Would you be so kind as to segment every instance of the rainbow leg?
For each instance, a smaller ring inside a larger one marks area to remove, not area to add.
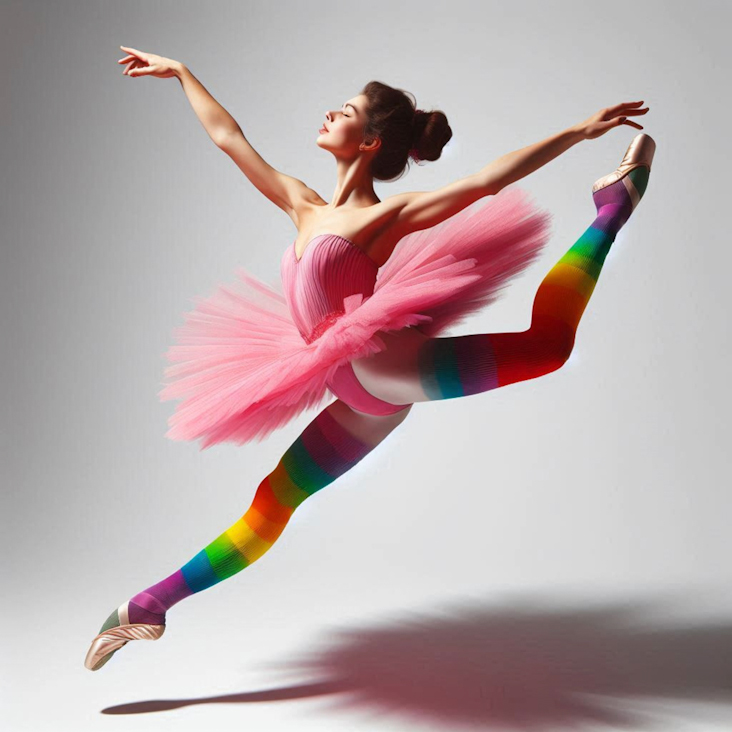
[[[376,397],[395,404],[454,398],[483,392],[553,372],[566,362],[572,352],[578,325],[596,285],[606,257],[618,232],[628,219],[644,192],[649,174],[647,167],[639,167],[629,173],[626,181],[621,180],[593,194],[598,216],[574,244],[551,269],[539,286],[533,304],[531,325],[527,331],[429,338],[415,332],[393,336],[385,351],[353,363],[354,370],[363,386]],[[633,196],[628,192],[632,184]]]
[[[252,504],[236,522],[199,552],[176,572],[132,597],[125,607],[127,615],[122,622],[118,610],[112,612],[99,633],[126,623],[164,625],[166,611],[179,601],[231,577],[257,560],[270,549],[284,529],[297,507],[309,497],[334,481],[363,459],[399,425],[410,411],[408,407],[392,415],[379,416],[354,411],[339,399],[320,412],[282,456],[273,471],[262,480],[257,489]],[[104,657],[99,669],[116,650]]]

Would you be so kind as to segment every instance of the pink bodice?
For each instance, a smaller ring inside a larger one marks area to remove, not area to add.
[[[296,259],[295,242],[286,249],[281,261],[281,275],[284,294],[293,320],[305,341],[309,343],[319,337],[343,312],[343,301],[346,296],[359,293],[367,297],[373,294],[379,267],[363,250],[344,237],[333,234],[322,234],[313,238],[307,245],[300,260]]]
[[[175,332],[175,342],[165,354],[171,364],[165,371],[166,383],[159,395],[161,400],[180,399],[166,436],[172,439],[201,439],[203,448],[226,441],[242,444],[265,437],[308,410],[323,406],[329,391],[354,410],[373,415],[390,414],[401,407],[374,396],[358,381],[353,365],[387,349],[391,341],[381,335],[414,326],[429,338],[441,337],[448,329],[495,300],[504,285],[534,261],[550,237],[550,214],[535,207],[525,190],[509,186],[494,196],[488,196],[433,227],[416,231],[401,238],[386,262],[379,266],[361,248],[340,235],[322,234],[311,238],[298,262],[294,242],[284,250],[281,261],[281,282],[273,287],[240,267],[235,282],[223,284],[208,297],[200,299]]]

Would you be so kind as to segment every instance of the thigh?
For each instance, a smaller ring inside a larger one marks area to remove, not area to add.
[[[410,403],[426,401],[430,399],[421,384],[419,363],[423,345],[432,339],[413,327],[391,332],[380,331],[378,335],[386,343],[386,349],[366,357],[353,360],[351,365],[359,381],[365,389],[376,397],[392,404]]]
[[[396,404],[407,402],[412,403],[460,397],[476,394],[521,381],[538,377],[555,371],[568,359],[573,347],[573,333],[564,326],[564,322],[552,316],[535,315],[531,327],[525,331],[502,333],[470,334],[461,336],[429,337],[416,330],[408,329],[383,336],[387,347],[384,351],[352,362],[353,370],[364,389],[385,402]]]
[[[326,409],[335,422],[346,432],[365,446],[365,452],[369,451],[379,444],[399,425],[404,421],[411,410],[411,404],[399,411],[389,415],[374,415],[361,412],[352,408],[341,399],[335,399]]]

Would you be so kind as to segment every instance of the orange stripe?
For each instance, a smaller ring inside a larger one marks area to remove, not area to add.
[[[250,527],[250,529],[263,539],[271,543],[275,542],[285,528],[286,523],[278,523],[270,521],[252,506],[247,511],[241,519]]]
[[[585,297],[589,299],[597,283],[597,279],[593,277],[584,269],[569,262],[560,262],[553,267],[547,275],[543,282],[555,285],[560,285],[577,290]]]
[[[273,523],[285,524],[289,521],[294,509],[279,502],[273,491],[269,475],[261,483],[255,495],[252,505],[260,514]]]
[[[551,313],[552,317],[565,322],[575,331],[588,302],[588,298],[573,288],[562,285],[550,284],[544,282],[537,292],[532,312],[540,315]]]

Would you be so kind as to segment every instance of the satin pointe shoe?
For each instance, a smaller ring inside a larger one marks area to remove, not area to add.
[[[618,168],[613,172],[598,179],[594,184],[592,190],[593,194],[621,180],[627,190],[634,209],[644,193],[656,147],[655,140],[645,133],[640,133],[633,138]],[[630,177],[628,174],[640,168],[645,168],[646,170]]]
[[[132,640],[157,640],[163,635],[166,626],[162,624],[158,625],[139,623],[129,624],[128,602],[125,602],[109,616],[92,642],[86,656],[84,664],[87,669],[94,671],[100,669],[111,657],[118,650]]]

